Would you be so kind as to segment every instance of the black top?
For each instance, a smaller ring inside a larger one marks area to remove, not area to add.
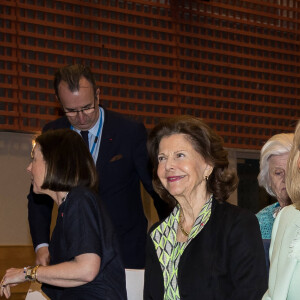
[[[106,212],[99,198],[87,188],[77,187],[70,191],[65,201],[59,206],[56,226],[53,232],[49,247],[50,255],[50,265],[58,264],[64,262],[72,260],[76,256],[86,253],[97,253],[101,258],[100,271],[93,281],[77,287],[71,288],[61,288],[44,284],[41,289],[52,299],[61,299],[66,300],[85,299],[90,300],[95,299],[110,300],[119,300],[126,299],[125,271],[121,261],[118,243],[110,221]]]
[[[104,122],[99,152],[96,167],[99,178],[99,197],[103,201],[112,221],[114,228],[117,234],[123,261],[126,268],[140,269],[145,267],[145,250],[147,231],[147,220],[144,214],[140,190],[141,181],[144,187],[154,200],[160,218],[168,215],[167,207],[164,203],[153,190],[151,173],[148,168],[148,158],[146,146],[147,133],[143,124],[132,121],[125,118],[119,114],[108,110],[104,110]],[[53,201],[50,197],[40,194],[35,194],[31,191],[28,196],[28,216],[33,243],[35,247],[40,244],[49,242],[49,237],[51,217]],[[44,127],[43,131],[62,128],[70,128],[70,123],[65,116],[49,123]]]
[[[258,221],[255,215],[248,211],[227,203],[220,203],[213,199],[211,216],[209,220],[201,231],[188,245],[181,256],[178,268],[178,282],[180,297],[181,300],[194,300],[198,299],[213,300],[260,300],[267,289],[267,273],[263,246]],[[144,292],[144,299],[161,300],[164,298],[164,284],[162,271],[150,234],[157,225],[157,224],[152,227],[148,236],[146,255],[146,262]]]

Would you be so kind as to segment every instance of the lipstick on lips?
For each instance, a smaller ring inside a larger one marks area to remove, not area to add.
[[[179,180],[183,178],[185,176],[169,176],[171,177],[167,177],[167,180],[170,182],[174,182]]]

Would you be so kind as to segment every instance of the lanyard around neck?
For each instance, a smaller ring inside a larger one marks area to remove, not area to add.
[[[99,139],[100,132],[102,128],[103,118],[102,114],[102,110],[100,109],[99,108],[100,114],[99,118],[100,118],[96,136],[92,147],[90,151],[91,155],[93,156],[94,151],[97,143]],[[73,125],[70,126],[71,130],[75,130],[74,129]]]

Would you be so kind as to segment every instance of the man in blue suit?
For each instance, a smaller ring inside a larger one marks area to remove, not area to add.
[[[63,128],[70,128],[81,134],[88,146],[95,162],[99,178],[99,194],[108,209],[118,237],[125,268],[144,269],[145,259],[145,251],[147,224],[142,205],[140,189],[140,180],[153,199],[160,218],[165,217],[168,212],[168,208],[153,190],[151,176],[149,172],[146,145],[147,133],[143,124],[126,119],[120,114],[107,110],[99,106],[100,91],[96,86],[92,73],[88,67],[81,65],[71,65],[59,69],[55,75],[54,86],[56,96],[62,107],[65,116],[46,124],[42,131]],[[34,194],[31,190],[28,196],[28,215],[31,234],[36,253],[36,263],[46,265],[49,259],[48,245],[49,241],[51,217],[53,201],[45,195]]]

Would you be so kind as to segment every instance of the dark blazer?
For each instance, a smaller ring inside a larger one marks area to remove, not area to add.
[[[256,300],[261,299],[267,288],[267,274],[263,247],[258,222],[254,214],[233,205],[226,203],[218,203],[214,198],[212,206],[212,213],[209,220],[202,230],[190,243],[184,251],[180,260],[178,270],[178,281],[180,296],[182,300],[193,300],[197,299],[210,300]],[[163,299],[164,287],[162,272],[153,243],[148,234],[146,257],[146,263],[144,293],[144,299],[153,299],[158,300]],[[151,231],[158,225],[156,224]]]
[[[140,180],[152,198],[160,216],[163,216],[164,205],[162,201],[154,191],[152,185],[152,179],[149,170],[146,146],[147,133],[143,124],[132,121],[115,112],[105,110],[104,117],[104,123],[101,140],[99,153],[96,166],[99,177],[99,194],[102,200],[105,204],[109,213],[118,236],[123,260],[126,268],[144,268],[145,262],[145,249],[147,230],[147,221],[143,209],[140,191]],[[31,191],[28,197],[28,203],[29,221],[32,239],[35,247],[39,244],[49,242],[49,231],[53,201],[48,196],[35,194]],[[61,128],[70,128],[70,123],[66,117],[62,117],[45,125],[43,131]]]

